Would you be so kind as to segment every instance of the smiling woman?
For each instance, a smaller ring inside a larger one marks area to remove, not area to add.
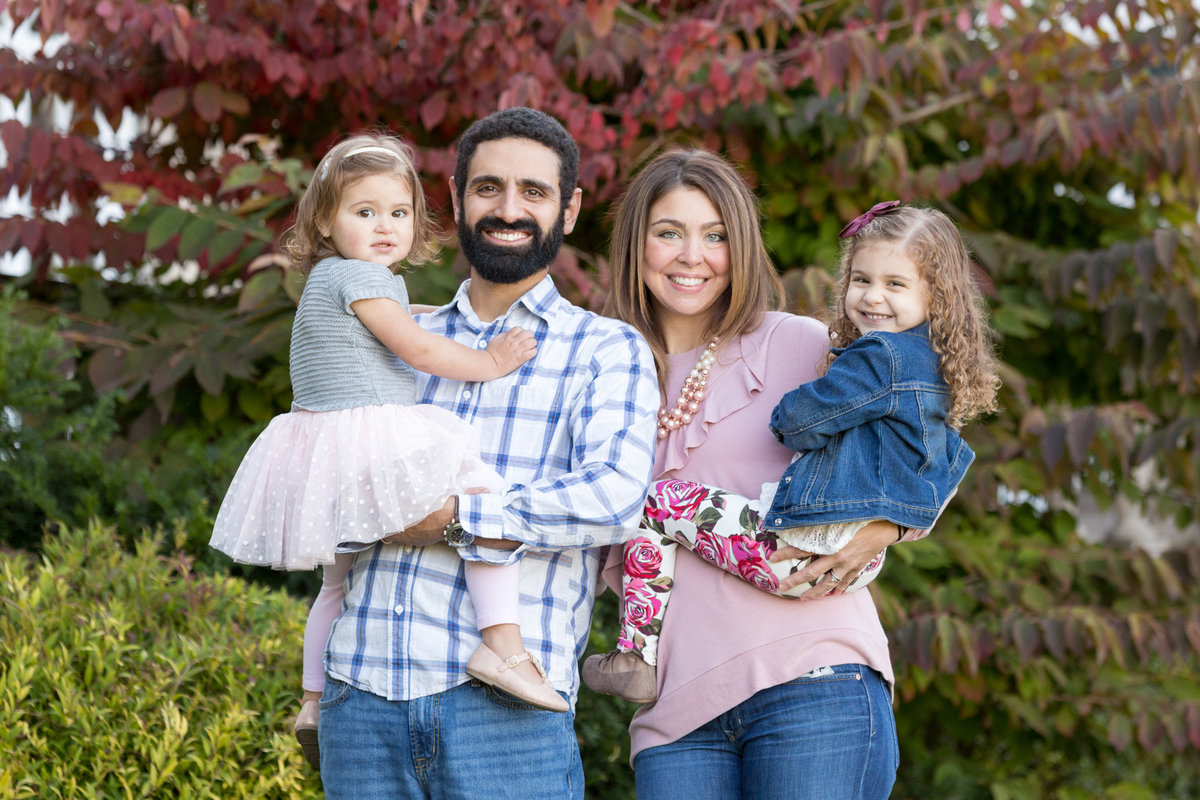
[[[646,285],[652,296],[656,314],[662,323],[668,351],[689,351],[699,344],[709,323],[705,315],[698,313],[713,306],[729,288],[729,247],[723,219],[708,197],[698,189],[681,187],[664,194],[650,207],[648,233],[644,248]]]
[[[777,312],[781,287],[763,244],[755,198],[734,167],[711,152],[669,151],[653,159],[631,183],[617,208],[611,252],[613,288],[608,312],[635,325],[657,353],[664,412],[682,403],[687,412],[660,431],[654,469],[656,485],[708,484],[685,497],[712,501],[687,522],[714,534],[713,511],[732,521],[737,533],[710,547],[674,550],[674,576],[653,551],[667,552],[669,516],[691,514],[690,503],[648,501],[643,528],[622,552],[613,548],[604,579],[624,596],[627,617],[619,652],[590,658],[584,665],[584,679],[593,689],[648,703],[635,715],[630,728],[638,796],[649,800],[836,796],[854,786],[851,795],[868,800],[885,799],[893,785],[898,757],[888,686],[893,677],[886,642],[869,592],[843,593],[846,585],[824,580],[812,588],[825,597],[808,602],[785,599],[762,590],[762,571],[740,554],[758,547],[752,517],[739,515],[732,496],[758,497],[763,484],[778,479],[795,454],[775,438],[768,425],[774,406],[787,391],[815,378],[829,347],[828,333],[818,321]],[[897,535],[894,526],[872,521],[838,555],[815,558],[801,580],[860,571]],[[671,613],[658,616],[669,589]],[[738,559],[750,569],[729,568]]]

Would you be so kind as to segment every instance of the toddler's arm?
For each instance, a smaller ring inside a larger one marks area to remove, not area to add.
[[[388,298],[359,299],[351,304],[351,309],[376,338],[414,369],[451,380],[480,381],[492,380],[513,371],[536,354],[536,345],[533,334],[521,328],[513,328],[494,338],[485,351],[476,350],[422,329],[400,303]]]

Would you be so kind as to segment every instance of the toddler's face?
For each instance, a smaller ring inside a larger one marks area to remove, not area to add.
[[[331,240],[336,250],[342,257],[366,261],[390,267],[405,258],[412,247],[414,236],[412,192],[405,180],[393,174],[378,174],[367,176],[347,185],[342,192],[339,205],[330,221],[320,229],[322,234]]]
[[[871,331],[900,332],[916,327],[928,319],[929,291],[916,266],[904,252],[893,244],[880,242],[858,247],[853,259],[844,303],[847,316],[861,335]]]

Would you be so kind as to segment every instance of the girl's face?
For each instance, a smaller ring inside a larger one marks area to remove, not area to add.
[[[867,244],[858,248],[853,256],[844,302],[846,315],[861,335],[872,331],[895,332],[905,331],[924,323],[928,317],[929,293],[928,287],[912,260],[900,249],[890,243],[879,242]]]
[[[680,324],[704,327],[710,321],[714,306],[730,286],[730,255],[725,226],[721,216],[706,194],[695,188],[679,187],[663,195],[650,207],[646,241],[644,245],[644,265],[643,280],[652,297],[657,316],[664,329]]]
[[[380,173],[361,178],[343,187],[338,207],[329,221],[319,229],[321,234],[331,240],[335,249],[344,258],[361,260],[389,267],[405,258],[412,247],[414,236],[413,203],[412,192],[407,181],[394,174]]]

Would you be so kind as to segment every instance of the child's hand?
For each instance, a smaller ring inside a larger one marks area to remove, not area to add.
[[[508,374],[533,357],[537,353],[536,340],[532,333],[522,328],[513,328],[494,338],[489,344],[486,351],[491,355],[500,371],[500,375]]]

